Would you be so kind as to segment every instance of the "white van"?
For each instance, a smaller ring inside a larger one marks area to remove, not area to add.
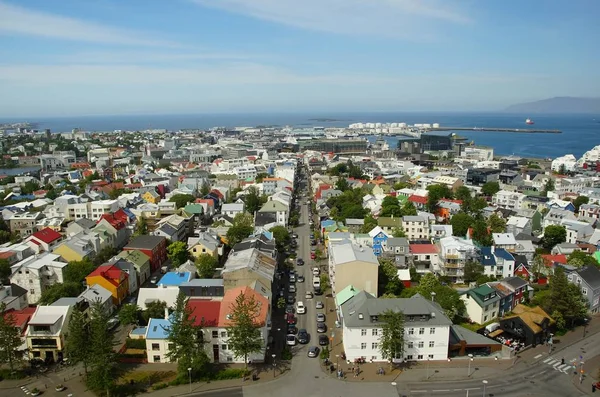
[[[321,285],[320,278],[316,276],[314,277],[313,278],[313,287],[316,288],[320,288]]]

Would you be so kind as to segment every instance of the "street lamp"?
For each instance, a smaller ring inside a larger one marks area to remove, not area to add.
[[[276,354],[272,354],[273,364],[273,375],[275,379],[275,372],[276,366],[275,357],[276,359]]]
[[[468,354],[469,359],[468,366],[468,377],[470,377],[471,373],[470,369],[471,367],[471,363],[474,359],[472,354]]]
[[[192,390],[192,380],[191,376],[192,368],[190,367],[188,367],[189,381],[189,391],[191,394]]]
[[[427,381],[429,378],[429,368],[430,358],[427,358]]]
[[[486,386],[488,383],[487,379],[482,381],[483,385],[483,397],[487,396],[486,395]]]
[[[431,297],[432,303],[435,299],[436,293],[432,291],[431,293]]]
[[[336,331],[332,330],[331,335],[331,347],[333,350],[334,342],[335,332]]]
[[[340,355],[338,354],[334,355],[336,356],[336,370],[339,370],[339,359]]]

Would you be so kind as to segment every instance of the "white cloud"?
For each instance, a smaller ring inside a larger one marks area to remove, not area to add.
[[[366,35],[399,38],[430,38],[439,24],[444,23],[461,24],[471,22],[468,17],[451,4],[452,0],[285,0],[192,0],[197,4],[226,11],[303,29],[353,35]]]
[[[0,2],[0,34],[24,35],[83,42],[113,44],[128,46],[167,47],[183,47],[179,44],[170,41],[152,38],[150,34],[131,30],[107,26],[92,22],[68,17],[41,12]]]

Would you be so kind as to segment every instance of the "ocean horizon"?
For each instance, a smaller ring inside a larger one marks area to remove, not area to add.
[[[443,127],[458,127],[469,128],[484,127],[561,130],[562,134],[537,134],[472,131],[456,131],[477,145],[493,147],[496,155],[514,155],[528,157],[553,158],[568,154],[572,154],[579,157],[586,151],[600,144],[600,117],[592,114],[553,115],[537,114],[533,115],[493,112],[423,112],[324,112],[280,113],[238,113],[163,115],[126,115],[104,116],[54,117],[36,117],[24,119],[0,118],[0,123],[17,122],[27,122],[36,124],[38,129],[49,129],[53,132],[68,132],[75,128],[87,131],[100,132],[119,130],[128,130],[165,129],[172,131],[184,129],[206,129],[214,127],[294,126],[299,128],[306,127],[344,127],[356,122],[379,122],[383,123],[402,122],[409,124],[424,123],[438,123]],[[525,125],[526,118],[534,119],[535,125]],[[388,138],[389,143],[393,146],[398,139]],[[449,131],[435,134],[449,134]]]

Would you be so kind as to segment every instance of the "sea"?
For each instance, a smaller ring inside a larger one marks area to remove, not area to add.
[[[534,134],[475,131],[457,131],[457,133],[478,145],[493,147],[495,155],[512,155],[539,158],[554,158],[567,154],[572,154],[579,157],[585,152],[600,143],[600,115],[579,114],[575,115],[535,115],[500,113],[394,112],[368,112],[363,113],[282,113],[163,115],[97,116],[32,118],[24,120],[1,118],[0,123],[17,122],[26,122],[35,123],[38,129],[50,128],[52,132],[67,132],[75,128],[95,132],[123,130],[166,129],[175,131],[182,129],[205,129],[215,127],[261,126],[328,127],[343,127],[356,122],[390,123],[394,122],[411,124],[424,123],[439,123],[441,127],[463,127],[472,128],[489,127],[523,129],[527,128],[561,130],[562,134]],[[396,147],[398,138],[386,137],[390,146]],[[525,125],[526,118],[531,118],[535,125]],[[437,134],[448,134],[452,131],[434,133]]]

